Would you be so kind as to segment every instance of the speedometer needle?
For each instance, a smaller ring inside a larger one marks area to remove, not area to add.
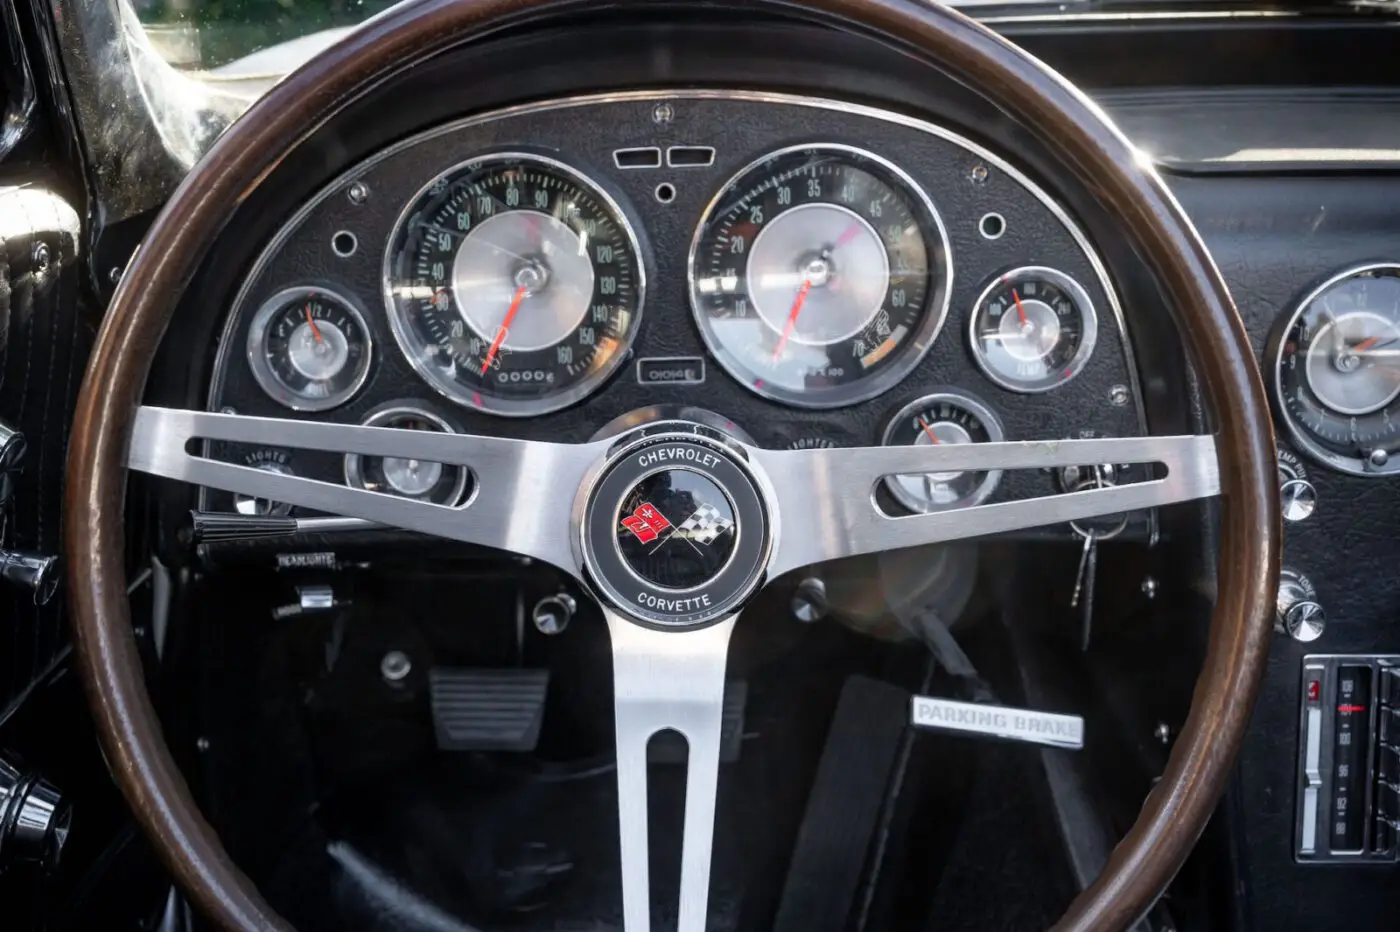
[[[506,337],[510,327],[528,291],[527,287],[520,285],[515,293],[504,318],[490,346],[480,371],[483,376],[490,367]]]
[[[305,316],[314,338],[317,343],[323,343],[323,337],[312,315],[310,302],[304,308]]]
[[[794,328],[799,315],[812,286],[811,279],[804,279],[789,313],[783,331],[773,354],[773,359],[775,363],[780,359],[787,342]]]

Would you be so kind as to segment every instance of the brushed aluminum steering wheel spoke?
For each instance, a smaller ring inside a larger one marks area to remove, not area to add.
[[[570,521],[576,495],[605,446],[573,445],[425,431],[222,414],[146,406],[137,410],[126,465],[135,471],[347,517],[358,517],[393,527],[495,548],[538,559],[576,573],[576,558],[570,543]],[[410,458],[465,467],[473,474],[472,490],[465,504],[448,506],[220,461],[189,452],[205,439],[267,447]]]
[[[705,932],[717,794],[725,671],[729,643],[735,620],[734,615],[702,628],[683,631],[660,630],[639,625],[605,607],[611,637],[614,672],[618,796],[624,925],[626,932],[651,932],[651,911],[647,752],[648,743],[656,733],[674,729],[688,741],[688,751],[677,932]]]
[[[754,450],[753,457],[771,482],[781,528],[779,544],[770,568],[770,577],[807,564],[844,557],[1050,525],[1166,505],[1220,494],[1220,479],[1214,438],[1209,435],[1147,437],[827,449],[794,451]],[[876,485],[890,475],[1089,466],[1108,463],[1125,465],[1153,463],[1165,467],[1165,476],[1141,482],[913,515],[886,515],[875,502]]]

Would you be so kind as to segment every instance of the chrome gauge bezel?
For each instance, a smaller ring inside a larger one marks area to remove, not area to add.
[[[998,416],[987,404],[969,392],[953,389],[947,389],[921,396],[901,407],[888,421],[882,434],[881,443],[885,446],[895,446],[892,441],[902,422],[919,410],[938,403],[949,403],[963,408],[976,417],[987,431],[989,443],[1005,441],[1004,428]],[[931,508],[920,502],[890,476],[884,478],[882,485],[899,503],[916,515],[956,510],[981,504],[993,493],[999,484],[1003,470],[989,470],[969,497],[943,508]]]
[[[849,144],[830,142],[808,142],[771,150],[748,163],[728,177],[707,204],[693,234],[687,260],[687,289],[692,317],[709,354],[731,378],[755,395],[793,407],[812,410],[826,410],[850,406],[874,398],[894,388],[920,364],[940,334],[949,312],[954,280],[954,265],[948,232],[942,217],[925,189],[907,172],[883,156]],[[930,221],[924,234],[935,233],[939,242],[926,244],[930,260],[930,289],[918,327],[896,351],[899,357],[888,366],[849,385],[823,391],[821,396],[772,385],[740,360],[718,341],[702,311],[697,278],[697,257],[721,202],[742,180],[771,161],[796,153],[829,151],[876,165],[898,184],[899,190]],[[936,267],[939,254],[942,258],[942,268]]]
[[[373,336],[359,303],[336,289],[309,284],[285,288],[272,295],[261,304],[251,319],[245,346],[245,357],[256,382],[271,399],[293,411],[304,412],[323,412],[345,404],[361,390],[368,379],[373,364],[374,346]],[[337,304],[344,309],[360,329],[364,338],[365,352],[360,363],[360,370],[351,384],[342,390],[314,400],[298,395],[285,385],[268,364],[265,349],[268,325],[274,316],[295,300],[302,298],[315,298]]]
[[[1348,474],[1366,477],[1385,477],[1400,473],[1400,451],[1389,452],[1379,463],[1369,457],[1351,456],[1329,449],[1316,440],[1307,429],[1295,421],[1284,393],[1283,374],[1284,352],[1288,339],[1302,316],[1317,300],[1336,287],[1360,276],[1381,272],[1400,280],[1400,262],[1369,262],[1342,269],[1309,290],[1293,306],[1291,311],[1276,322],[1267,346],[1268,373],[1276,418],[1298,450],[1321,465]]]
[[[647,261],[632,218],[624,207],[598,180],[572,165],[540,153],[516,149],[485,151],[440,170],[410,196],[392,225],[385,247],[381,271],[381,283],[385,309],[391,332],[406,360],[428,387],[453,403],[496,416],[515,418],[535,417],[567,408],[592,394],[617,372],[629,356],[645,312]],[[407,330],[393,293],[393,271],[397,246],[405,225],[434,186],[456,174],[504,163],[531,163],[563,176],[593,196],[612,214],[636,260],[635,285],[637,296],[625,338],[604,364],[556,393],[527,399],[503,399],[477,392],[466,392],[440,379],[429,364],[415,336]]]
[[[416,417],[437,425],[443,433],[456,434],[461,432],[444,417],[419,404],[400,402],[391,402],[372,411],[362,422],[363,426],[385,426],[398,417]],[[363,458],[357,454],[345,454],[343,466],[346,484],[352,488],[365,489],[362,464]],[[443,504],[447,506],[455,506],[460,504],[467,489],[470,470],[464,466],[446,466],[443,468],[456,468],[458,472],[457,481],[453,484],[451,494]],[[395,492],[383,494],[400,494]]]
[[[1024,266],[1011,269],[994,277],[978,296],[969,315],[968,328],[969,345],[975,362],[986,377],[1001,388],[1021,394],[1040,394],[1052,391],[1070,382],[1084,370],[1091,359],[1097,342],[1098,322],[1097,312],[1086,289],[1070,275],[1054,268],[1043,266]],[[1035,278],[1048,280],[1067,292],[1078,308],[1082,321],[1082,332],[1080,344],[1057,380],[1048,384],[1029,384],[1011,379],[996,370],[982,349],[978,334],[978,323],[992,294],[1016,278]]]

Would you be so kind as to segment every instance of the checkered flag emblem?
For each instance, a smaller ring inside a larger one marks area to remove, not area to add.
[[[724,518],[715,507],[703,503],[694,513],[678,526],[676,534],[684,538],[707,546],[724,533],[734,527],[734,522]]]

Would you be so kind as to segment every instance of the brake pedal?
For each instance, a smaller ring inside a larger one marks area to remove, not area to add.
[[[430,700],[437,745],[443,751],[491,751],[532,752],[539,741],[549,677],[548,669],[477,669],[436,667],[429,672]]]

